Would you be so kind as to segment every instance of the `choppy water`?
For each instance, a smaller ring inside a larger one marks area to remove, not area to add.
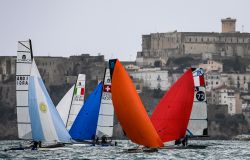
[[[113,146],[105,147],[85,145],[69,145],[65,147],[60,149],[46,150],[39,150],[35,151],[30,150],[20,151],[8,151],[6,152],[2,150],[12,147],[18,147],[20,143],[24,145],[28,143],[21,141],[0,141],[0,159],[200,159],[250,159],[250,142],[244,141],[213,141],[209,140],[203,141],[194,141],[189,141],[189,144],[200,145],[207,145],[207,149],[161,149],[157,151],[159,152],[149,153],[142,152],[136,153],[126,153],[124,149],[132,148],[135,146],[127,141],[119,141],[118,146]]]

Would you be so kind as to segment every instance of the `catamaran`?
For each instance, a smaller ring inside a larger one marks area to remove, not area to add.
[[[59,114],[63,121],[65,126],[66,126],[67,130],[71,130],[70,129],[75,119],[84,103],[85,87],[85,74],[79,74],[77,78],[76,82],[69,90],[64,96],[61,100],[56,107],[56,108],[59,113]]]
[[[27,41],[18,41],[18,48],[16,66],[17,66],[16,73],[16,85],[17,107],[17,117],[18,131],[18,135],[20,139],[30,140],[34,141],[36,145],[41,141],[44,145],[48,145],[60,143],[68,143],[72,140],[66,129],[61,118],[55,108],[48,94],[40,75],[34,60],[32,50],[31,40]]]
[[[156,107],[152,115],[151,119],[155,127],[163,142],[167,145],[175,143],[176,144],[182,143],[185,147],[187,144],[187,136],[195,136],[202,135],[207,133],[207,111],[205,99],[205,86],[203,73],[201,69],[190,68],[190,69],[186,71],[182,77],[178,79],[164,96]]]
[[[113,131],[114,115],[114,111],[112,102],[111,91],[111,83],[110,74],[108,69],[106,68],[103,82],[100,82],[96,88],[91,94],[86,101],[86,102],[82,107],[75,120],[69,132],[73,139],[81,143],[87,143],[105,145],[115,145],[111,143],[112,141]]]
[[[162,140],[161,140],[150,119],[142,103],[133,83],[125,69],[122,65],[119,60],[115,59],[113,60],[109,60],[109,65],[112,82],[112,90],[111,88],[113,107],[114,105],[114,110],[119,121],[127,137],[133,142],[140,145],[151,148],[158,148],[163,146]]]

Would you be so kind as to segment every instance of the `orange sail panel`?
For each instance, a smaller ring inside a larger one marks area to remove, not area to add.
[[[167,141],[177,140],[185,137],[186,132],[190,116],[192,109],[194,93],[194,84],[192,72],[192,69],[189,69],[189,70],[185,72],[183,76],[178,79],[177,81],[169,90],[164,96],[159,103],[155,109],[152,115],[151,120],[158,133],[160,137],[163,142],[169,142]]]
[[[138,94],[137,93],[133,83],[128,74],[122,65],[118,60],[110,60],[109,65],[110,65],[110,69],[112,81],[112,89],[111,91],[112,95],[112,99],[116,115],[126,135],[129,139],[135,143],[149,147],[159,147],[164,146],[152,123],[142,103]]]

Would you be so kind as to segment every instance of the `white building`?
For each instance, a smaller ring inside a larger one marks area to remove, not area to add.
[[[159,68],[143,68],[145,69],[140,69],[137,71],[131,71],[130,74],[131,77],[134,78],[141,80],[143,80],[143,86],[145,87],[149,87],[151,89],[156,89],[160,88],[162,90],[168,90],[171,84],[169,80],[168,73],[168,71],[166,70],[162,70]]]
[[[235,92],[235,91],[224,85],[220,87],[215,89],[211,92],[212,94],[212,103],[214,104],[227,105],[228,107],[228,113],[232,115],[242,113],[242,100],[240,98],[240,94]]]

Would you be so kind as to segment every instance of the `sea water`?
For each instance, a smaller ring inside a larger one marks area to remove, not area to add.
[[[136,153],[128,153],[127,149],[138,147],[137,146],[128,141],[118,141],[118,146],[106,146],[106,147],[86,145],[81,144],[79,145],[66,145],[66,147],[41,150],[27,150],[7,151],[3,150],[13,147],[17,147],[21,144],[24,145],[28,145],[28,142],[22,141],[0,141],[0,159],[197,159],[201,160],[206,159],[212,159],[210,160],[219,159],[219,160],[226,159],[250,159],[250,142],[246,141],[237,141],[207,140],[203,141],[199,140],[190,140],[188,144],[197,145],[203,145],[208,146],[204,149],[159,149],[158,152],[148,153],[140,151]]]

